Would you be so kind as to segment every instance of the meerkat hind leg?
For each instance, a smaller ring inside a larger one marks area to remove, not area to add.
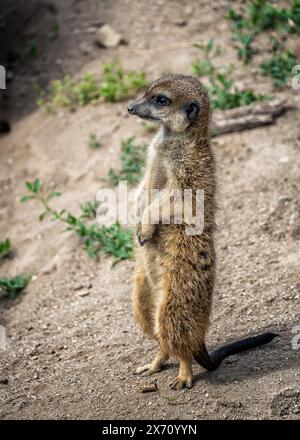
[[[170,385],[171,388],[176,390],[180,390],[184,388],[184,387],[188,388],[192,388],[193,384],[192,362],[192,356],[187,356],[189,357],[180,357],[180,362],[179,373],[178,375],[173,381]]]
[[[145,376],[154,374],[161,371],[165,363],[168,359],[170,355],[166,352],[162,350],[160,350],[151,364],[147,364],[143,366],[138,368],[135,370],[135,374],[140,374]]]

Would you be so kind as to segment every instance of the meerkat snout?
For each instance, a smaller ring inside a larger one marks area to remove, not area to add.
[[[134,106],[131,104],[129,104],[127,108],[129,114],[134,114]]]

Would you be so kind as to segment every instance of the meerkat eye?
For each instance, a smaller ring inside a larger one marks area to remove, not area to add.
[[[156,98],[156,103],[160,105],[160,106],[164,106],[169,104],[170,100],[166,96],[162,95],[158,95]]]

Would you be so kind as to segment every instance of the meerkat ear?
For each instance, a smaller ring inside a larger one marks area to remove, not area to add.
[[[192,102],[187,105],[186,105],[184,110],[185,110],[187,117],[188,120],[192,122],[195,121],[198,115],[200,108],[198,103],[196,102]]]

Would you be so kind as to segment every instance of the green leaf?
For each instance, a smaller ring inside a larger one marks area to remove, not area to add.
[[[40,191],[42,185],[40,180],[38,179],[36,179],[32,182],[26,182],[25,184],[28,190],[36,194],[37,193]]]
[[[31,278],[27,275],[22,274],[12,278],[2,277],[0,277],[0,297],[6,297],[13,298],[21,291],[26,287],[30,279]]]
[[[44,219],[49,213],[48,211],[45,211],[39,215],[39,221],[43,221]]]
[[[48,201],[55,197],[57,197],[61,196],[61,192],[57,192],[55,191],[51,193],[47,196],[46,201]]]
[[[0,255],[1,257],[5,257],[10,253],[11,249],[11,243],[9,239],[7,237],[7,239],[1,242],[0,243]]]
[[[30,200],[35,199],[35,196],[33,195],[27,195],[20,198],[20,200],[21,203],[24,203]]]

